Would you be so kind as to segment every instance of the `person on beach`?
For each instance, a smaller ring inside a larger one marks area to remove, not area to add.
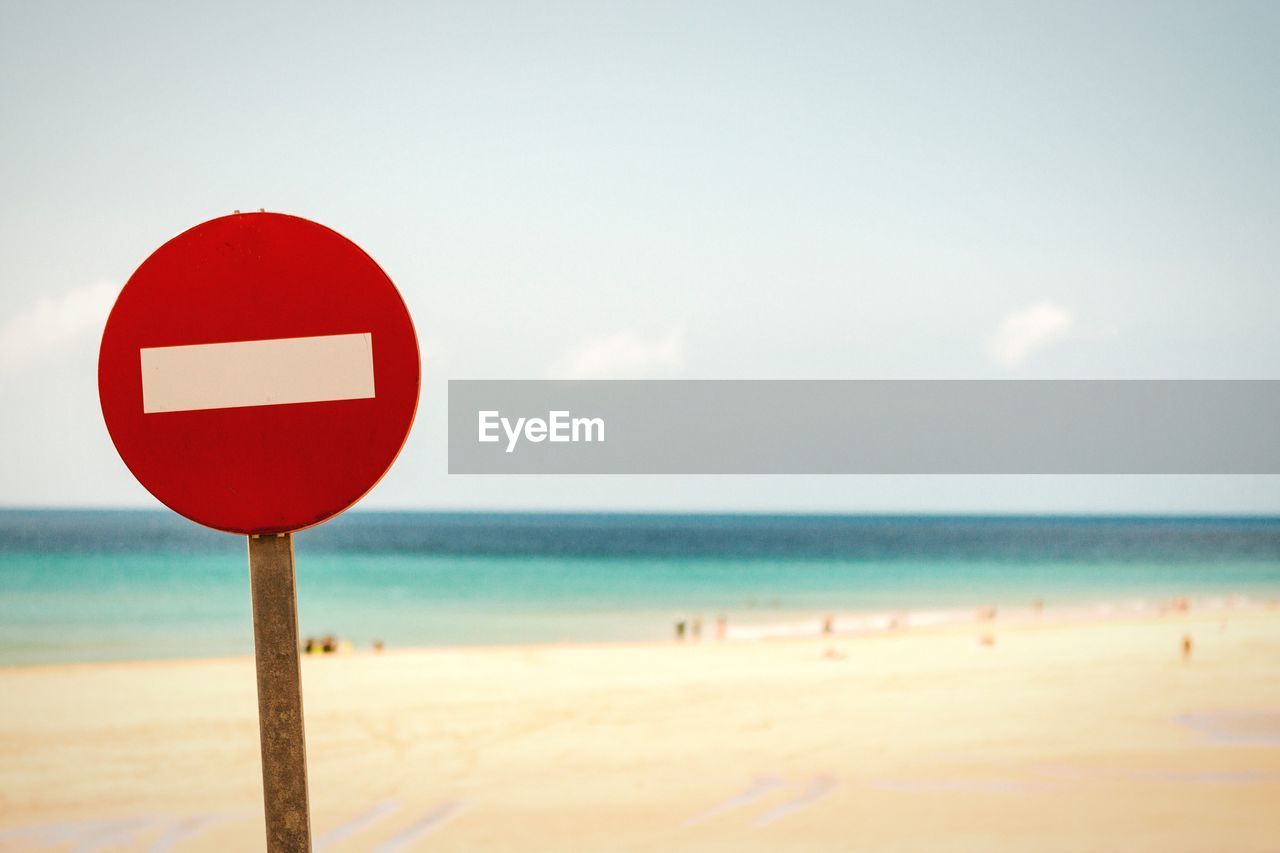
[[[702,626],[702,619],[700,615],[696,615],[691,619],[690,630],[691,638],[694,643],[700,641]]]
[[[717,615],[715,622],[715,639],[721,641],[727,638],[727,618],[723,615]]]
[[[1184,634],[1181,641],[1182,659],[1184,663],[1189,663],[1191,659],[1193,648],[1193,642],[1192,635],[1188,634]]]
[[[676,621],[674,626],[675,632],[675,638],[677,642],[683,642],[685,637],[686,627],[686,623],[684,620]]]

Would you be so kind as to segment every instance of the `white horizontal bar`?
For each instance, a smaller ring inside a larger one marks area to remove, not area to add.
[[[371,333],[288,338],[140,349],[144,413],[157,413],[371,398],[375,396]]]

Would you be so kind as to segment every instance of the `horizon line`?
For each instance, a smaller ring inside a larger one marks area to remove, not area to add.
[[[845,519],[1030,520],[1217,520],[1280,521],[1280,512],[1160,512],[1138,511],[1109,512],[1053,511],[1038,512],[993,510],[985,511],[938,511],[878,510],[874,511],[679,509],[540,509],[518,508],[498,509],[452,508],[351,508],[330,521],[349,515],[458,516],[508,516],[579,518],[602,517],[627,518],[697,518],[718,519],[741,518]],[[91,505],[74,506],[0,505],[0,514],[23,513],[104,513],[168,515],[185,521],[181,516],[164,507],[111,506]]]

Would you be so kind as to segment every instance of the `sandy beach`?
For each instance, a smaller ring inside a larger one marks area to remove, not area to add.
[[[304,659],[304,679],[314,832],[318,848],[336,850],[842,850],[1275,850],[1280,829],[1280,610],[1257,608],[1088,619],[1020,619],[903,630],[870,636],[717,642],[417,650]],[[263,846],[253,661],[245,659],[0,668],[0,849],[241,850]],[[1191,662],[1180,659],[1185,634],[1195,640]]]

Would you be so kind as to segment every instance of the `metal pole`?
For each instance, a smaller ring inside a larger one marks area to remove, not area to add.
[[[252,597],[267,844],[268,853],[298,853],[311,850],[304,725],[300,673],[294,557],[291,533],[248,537]]]

